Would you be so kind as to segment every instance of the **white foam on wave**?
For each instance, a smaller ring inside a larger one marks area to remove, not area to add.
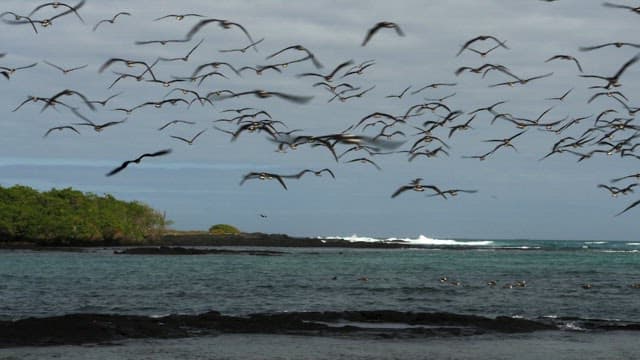
[[[640,243],[630,242],[632,243],[626,243],[626,245],[633,246],[640,246]]]
[[[609,242],[605,241],[590,241],[588,242],[584,242],[584,244],[593,245],[605,244]]]
[[[448,239],[440,239],[430,238],[420,234],[418,238],[396,238],[394,237],[383,239],[368,237],[364,237],[353,234],[353,235],[344,237],[336,236],[322,237],[322,239],[341,239],[353,242],[371,242],[394,243],[400,243],[414,245],[423,245],[446,246],[488,246],[493,244],[493,241],[463,241]]]
[[[587,330],[577,325],[576,323],[572,322],[568,322],[560,326],[560,328],[564,330],[573,331],[584,331]]]

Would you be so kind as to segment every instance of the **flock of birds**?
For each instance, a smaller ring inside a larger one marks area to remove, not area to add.
[[[241,91],[224,88],[211,88],[209,84],[218,80],[229,82],[246,74],[261,75],[268,72],[284,75],[287,70],[307,64],[315,69],[294,75],[302,82],[311,81],[311,88],[320,89],[328,95],[327,102],[346,103],[369,95],[377,86],[361,87],[357,82],[375,68],[376,60],[358,61],[346,60],[327,69],[314,52],[299,43],[270,51],[265,59],[270,64],[245,66],[218,61],[192,65],[191,56],[205,48],[204,39],[194,41],[207,27],[214,26],[237,33],[245,41],[234,48],[216,50],[221,53],[235,53],[240,59],[248,52],[259,52],[266,38],[255,38],[243,24],[193,13],[163,15],[153,22],[195,21],[184,35],[171,39],[139,40],[134,43],[139,46],[170,46],[183,43],[192,44],[188,52],[154,59],[116,58],[105,59],[97,73],[113,72],[112,81],[106,86],[111,90],[123,82],[135,81],[146,86],[162,86],[169,90],[163,98],[145,101],[132,107],[114,106],[110,110],[126,115],[122,120],[99,122],[86,114],[117,102],[122,92],[113,93],[102,101],[76,90],[65,89],[49,96],[29,96],[11,111],[15,112],[30,104],[42,104],[41,113],[48,109],[65,110],[78,121],[46,129],[45,138],[55,132],[72,132],[79,135],[83,126],[99,132],[124,123],[139,109],[181,106],[188,110],[193,105],[222,107],[227,99],[256,98],[246,107],[220,109],[223,118],[212,119],[212,125],[188,137],[170,135],[176,141],[191,145],[212,129],[228,135],[231,141],[250,133],[263,133],[278,152],[285,152],[303,147],[320,149],[337,163],[360,164],[381,170],[374,156],[404,156],[409,163],[418,159],[449,156],[451,139],[472,132],[474,123],[507,123],[513,125],[513,133],[508,137],[482,140],[488,146],[484,152],[462,157],[483,161],[503,151],[517,150],[518,140],[535,132],[543,132],[557,137],[549,151],[540,160],[559,155],[572,156],[579,162],[597,156],[616,156],[640,159],[638,151],[640,128],[634,119],[640,108],[633,106],[621,87],[628,70],[638,62],[640,54],[625,60],[608,74],[585,74],[578,58],[569,54],[550,54],[546,62],[568,62],[580,77],[594,81],[589,88],[593,92],[587,103],[608,99],[608,104],[597,114],[550,119],[553,107],[572,95],[573,88],[563,91],[561,95],[542,99],[551,105],[534,118],[525,117],[507,112],[504,108],[510,101],[501,99],[468,111],[457,109],[449,101],[456,96],[457,81],[432,83],[417,87],[408,85],[399,91],[384,96],[389,101],[425,96],[431,89],[451,89],[452,93],[439,98],[423,98],[399,113],[375,111],[353,121],[346,129],[324,134],[310,134],[301,129],[289,130],[285,122],[275,119],[256,99],[276,98],[299,106],[312,102],[313,96],[260,89]],[[61,21],[85,21],[82,15],[85,0],[75,3],[49,2],[38,5],[26,15],[10,11],[0,12],[0,19],[5,25],[30,28],[37,34]],[[553,71],[526,77],[504,64],[486,63],[479,66],[461,66],[452,76],[486,76],[490,72],[504,80],[489,84],[489,88],[526,86],[553,76]],[[483,60],[499,51],[510,51],[508,41],[494,35],[478,35],[466,40],[455,55],[475,54]],[[391,193],[392,199],[411,191],[447,199],[463,193],[476,193],[476,189],[462,189],[422,183],[423,178],[415,178]],[[252,171],[243,176],[240,185],[250,180],[275,180],[286,190],[288,181],[310,175],[336,177],[330,168],[302,170],[293,174]],[[615,197],[629,195],[640,183],[640,173],[621,175],[598,187]],[[388,36],[406,36],[398,23],[382,21],[363,31],[362,46],[374,46],[379,33],[388,32]],[[0,73],[6,81],[13,81],[17,74],[38,67],[38,62],[22,65],[7,65],[10,54],[0,53]],[[106,174],[112,176],[143,160],[171,154],[171,148],[145,153],[123,163]],[[108,26],[135,15],[122,11],[98,21],[92,27],[93,32],[106,31]],[[578,48],[585,52],[625,47],[640,48],[640,43],[612,42]],[[88,64],[68,66],[50,61],[42,63],[65,74],[87,70]],[[185,73],[166,77],[160,76],[167,63],[184,64]],[[173,120],[163,124],[158,130],[197,124],[187,120]],[[606,2],[603,6],[614,9],[626,9],[640,15],[640,8]],[[617,216],[639,205],[640,199],[628,204]]]

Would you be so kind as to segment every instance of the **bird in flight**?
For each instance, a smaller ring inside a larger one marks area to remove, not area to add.
[[[292,102],[300,104],[306,104],[314,97],[310,96],[306,96],[292,95],[279,92],[260,90],[254,90],[250,91],[235,93],[232,95],[224,96],[220,96],[217,100],[223,100],[229,98],[237,97],[245,95],[252,94],[259,98],[268,98],[274,96]]]
[[[369,42],[373,35],[377,33],[380,29],[385,28],[390,28],[395,29],[396,33],[400,36],[405,36],[404,32],[403,32],[397,24],[392,22],[382,21],[384,22],[378,22],[375,26],[368,30],[368,31],[361,45],[362,46],[364,46]]]
[[[398,188],[391,196],[391,198],[394,198],[406,191],[410,190],[418,192],[422,192],[426,190],[426,189],[430,189],[434,191],[436,195],[440,195],[444,198],[446,198],[442,191],[438,187],[434,185],[427,185],[421,184],[422,178],[417,178],[413,180],[407,185],[404,185]]]
[[[193,125],[195,124],[195,122],[182,120],[172,120],[161,127],[157,130],[161,131],[167,127],[173,124],[182,123]]]
[[[612,87],[618,87],[622,85],[619,82],[619,78],[625,71],[628,67],[632,65],[640,59],[640,54],[638,54],[632,58],[625,63],[615,74],[610,77],[603,76],[597,75],[580,75],[581,77],[590,78],[594,78],[601,79],[607,81],[607,85],[604,86],[605,89],[608,89]]]
[[[574,57],[573,56],[560,54],[561,55],[556,55],[551,57],[544,62],[546,63],[555,60],[566,60],[575,62],[575,63],[577,67],[580,72],[584,72],[578,60]]]
[[[143,158],[148,157],[154,157],[161,156],[169,154],[173,150],[169,149],[165,149],[152,153],[146,153],[141,155],[137,158],[133,160],[128,160],[124,162],[118,167],[112,170],[108,173],[107,172],[106,176],[111,176],[123,170],[129,165],[133,163],[135,164],[139,164]]]
[[[276,180],[282,185],[285,190],[287,190],[287,187],[284,181],[282,176],[278,174],[263,172],[251,172],[245,175],[244,175],[240,183],[241,186],[245,181],[250,179],[269,180],[275,179]]]
[[[187,14],[171,14],[160,17],[153,20],[154,21],[158,21],[167,18],[173,18],[178,21],[180,21],[187,17],[204,17],[204,15],[197,14],[193,13],[189,13]]]
[[[44,63],[57,69],[61,71],[65,75],[73,71],[82,69],[87,67],[89,65],[87,64],[71,68],[64,68],[54,64],[47,61],[43,61]]]
[[[501,41],[497,38],[493,36],[489,35],[480,35],[469,40],[463,45],[459,51],[456,56],[458,56],[473,43],[478,41],[493,40],[498,44],[498,46],[502,47],[506,49],[510,49],[505,45],[505,41]]]
[[[57,130],[60,131],[67,129],[73,131],[78,134],[80,134],[74,127],[70,126],[57,126],[59,127],[54,127],[49,129],[43,136],[43,137],[47,137],[50,133]]]
[[[106,19],[100,20],[93,28],[94,33],[100,25],[103,23],[109,23],[114,24],[116,19],[120,16],[126,15],[127,16],[131,16],[131,13],[127,12],[118,12],[118,13],[114,15],[111,19]]]
[[[182,137],[171,135],[170,137],[186,142],[189,145],[193,145],[193,142],[203,133],[208,129],[205,129],[199,132],[190,139],[187,139]]]

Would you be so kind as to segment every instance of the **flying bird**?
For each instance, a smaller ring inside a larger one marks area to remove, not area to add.
[[[246,180],[254,179],[265,180],[270,180],[274,179],[278,181],[286,191],[287,187],[284,181],[282,176],[277,174],[264,172],[251,172],[245,175],[244,175],[240,183],[241,186]]]
[[[168,15],[162,16],[153,20],[153,21],[157,21],[168,18],[173,18],[179,21],[181,21],[185,19],[183,18],[190,17],[204,17],[204,15],[196,14],[170,14]]]
[[[441,196],[446,199],[446,197],[443,193],[437,186],[433,185],[425,185],[421,184],[422,178],[416,178],[407,185],[402,186],[397,189],[391,196],[391,198],[394,198],[406,191],[410,190],[418,192],[422,192],[426,189],[433,190],[436,194]]]
[[[581,77],[590,78],[594,78],[601,79],[607,81],[607,85],[603,86],[607,89],[614,87],[618,87],[622,85],[619,82],[619,78],[625,71],[628,67],[632,65],[640,59],[640,54],[638,54],[632,58],[625,63],[615,74],[610,77],[603,76],[597,75],[580,75]]]
[[[118,12],[118,13],[114,15],[111,19],[106,19],[100,20],[93,28],[94,33],[100,25],[103,23],[109,23],[114,24],[116,19],[120,16],[125,16],[123,15],[130,16],[131,16],[131,13],[127,12]]]
[[[236,93],[232,95],[219,96],[219,100],[252,94],[261,99],[265,98],[269,98],[273,96],[292,102],[300,104],[306,104],[314,97],[310,96],[306,96],[292,95],[279,92],[268,91],[262,90],[255,90],[251,91],[248,91]]]
[[[99,132],[103,130],[108,127],[123,123],[128,119],[126,118],[122,119],[124,120],[116,121],[112,121],[101,124],[96,124],[87,118],[82,117],[87,121],[84,123],[75,123],[72,125],[76,125],[80,126],[82,125],[87,126],[91,126],[97,132]]]
[[[305,77],[312,76],[319,77],[323,79],[328,82],[332,81],[334,76],[343,68],[345,67],[353,64],[353,60],[348,60],[336,66],[329,74],[325,75],[317,73],[308,72],[306,73],[298,74],[297,77]]]
[[[264,38],[261,39],[256,41],[242,48],[232,49],[228,49],[220,50],[218,51],[222,53],[235,52],[239,52],[244,53],[250,48],[264,41]]]
[[[363,158],[357,158],[344,162],[347,163],[353,163],[357,162],[364,163],[368,163],[374,166],[376,169],[381,170],[382,170],[376,163],[371,160],[367,158],[361,157]]]
[[[286,51],[291,50],[295,50],[303,52],[311,59],[313,63],[316,68],[322,68],[323,66],[316,58],[314,54],[305,47],[301,45],[297,44],[299,45],[293,45],[280,50],[266,57],[267,60],[272,58]]]
[[[294,175],[292,177],[296,178],[300,178],[307,173],[312,173],[316,176],[322,176],[323,171],[324,172],[328,173],[331,177],[335,179],[335,175],[334,174],[330,169],[326,168],[319,170],[305,169]]]
[[[469,40],[464,44],[456,55],[457,56],[458,56],[473,43],[478,41],[493,40],[497,43],[497,45],[506,49],[510,49],[505,45],[505,41],[501,41],[497,38],[493,36],[489,35],[480,35]]]
[[[248,31],[241,24],[221,19],[206,19],[202,20],[192,27],[185,37],[185,40],[189,40],[199,31],[206,25],[213,22],[217,23],[224,29],[229,29],[234,26],[240,29],[247,37],[251,44],[253,44],[252,48],[257,52],[257,47],[255,46],[256,42],[252,38]]]
[[[195,124],[195,122],[182,120],[172,120],[161,127],[157,130],[161,131],[167,127],[173,124],[182,123],[193,125]]]
[[[362,42],[361,46],[365,46],[370,40],[373,35],[377,33],[380,29],[385,28],[390,28],[395,29],[397,35],[401,36],[405,36],[404,32],[403,32],[397,24],[392,22],[382,21],[384,22],[378,22],[375,26],[368,30],[368,31],[363,42]]]
[[[546,63],[555,60],[559,59],[560,60],[566,60],[575,62],[575,63],[577,67],[580,72],[583,72],[583,70],[579,62],[575,57],[569,55],[565,55],[559,54],[561,55],[556,55],[551,57],[544,62]]]
[[[137,158],[133,160],[129,160],[124,162],[118,167],[112,170],[108,173],[107,172],[106,176],[111,176],[123,170],[129,165],[133,163],[138,164],[140,163],[143,158],[148,157],[154,157],[161,156],[169,154],[173,150],[169,149],[164,149],[166,150],[162,150],[152,153],[146,153],[141,155]]]
[[[181,137],[172,135],[169,137],[174,138],[185,142],[189,145],[193,145],[193,143],[200,135],[206,131],[206,129],[203,130],[199,132],[190,139],[188,139]]]
[[[77,70],[83,69],[87,67],[89,65],[87,64],[71,68],[63,68],[59,66],[54,64],[47,61],[43,61],[44,63],[53,67],[59,70],[64,74],[68,74],[70,72]]]
[[[76,15],[83,24],[85,23],[83,19],[76,10],[80,9],[85,3],[85,0],[81,0],[79,3],[74,6],[69,5],[61,2],[56,1],[54,2],[50,2],[39,5],[31,11],[28,15],[30,17],[42,8],[51,6],[55,9],[61,6],[67,8],[67,10],[51,18],[47,19],[41,21],[41,25],[46,27],[50,25],[52,20],[58,17],[73,13]]]
[[[613,46],[617,48],[620,48],[624,46],[627,46],[635,48],[640,48],[640,44],[631,43],[625,42],[609,42],[611,43],[607,43],[593,46],[585,47],[579,47],[580,51],[590,51],[610,46]]]
[[[74,133],[80,134],[74,127],[70,126],[57,126],[59,127],[54,127],[49,129],[43,136],[43,137],[47,137],[50,133],[57,130],[57,131],[61,131],[66,129],[76,132]]]

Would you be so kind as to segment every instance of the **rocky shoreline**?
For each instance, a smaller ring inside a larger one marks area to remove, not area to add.
[[[15,249],[80,251],[84,248],[128,246],[145,247],[196,247],[200,246],[215,247],[283,247],[310,248],[314,247],[335,248],[364,248],[387,249],[409,248],[411,245],[400,243],[378,242],[356,242],[340,239],[324,239],[304,237],[294,237],[284,234],[248,233],[243,233],[231,235],[213,235],[203,232],[177,232],[162,236],[161,238],[138,244],[122,243],[85,242],[69,243],[57,245],[40,245],[35,241],[26,240],[18,242],[0,242],[0,249]]]
[[[141,247],[127,248],[118,250],[114,250],[114,254],[119,255],[205,255],[209,254],[226,255],[242,255],[265,256],[278,256],[286,253],[281,251],[257,250],[239,250],[217,249],[210,249],[190,248],[171,246],[161,246],[159,247]]]
[[[154,338],[158,339],[179,338],[236,333],[255,334],[276,334],[362,338],[415,338],[480,335],[494,333],[529,333],[539,331],[566,331],[566,323],[578,323],[582,331],[640,331],[640,323],[613,322],[604,320],[564,319],[542,319],[532,320],[502,316],[494,318],[447,313],[406,312],[380,310],[382,311],[298,312],[253,314],[245,316],[227,316],[215,311],[194,315],[172,315],[159,317],[101,314],[74,314],[43,318],[29,318],[12,321],[0,321],[0,348],[28,346],[80,345],[84,344],[107,343],[129,339]]]
[[[503,317],[493,319],[477,316],[442,313],[417,313],[390,311],[301,312],[270,314],[255,314],[244,317],[222,315],[218,312],[213,311],[198,315],[171,315],[163,317],[155,317],[124,315],[90,314],[75,314],[44,318],[30,318],[13,321],[0,321],[0,347],[71,345],[98,343],[140,338],[175,338],[232,333],[287,334],[324,336],[400,337],[456,336],[477,335],[490,332],[511,333],[530,332],[542,330],[554,330],[555,326],[528,320]]]

